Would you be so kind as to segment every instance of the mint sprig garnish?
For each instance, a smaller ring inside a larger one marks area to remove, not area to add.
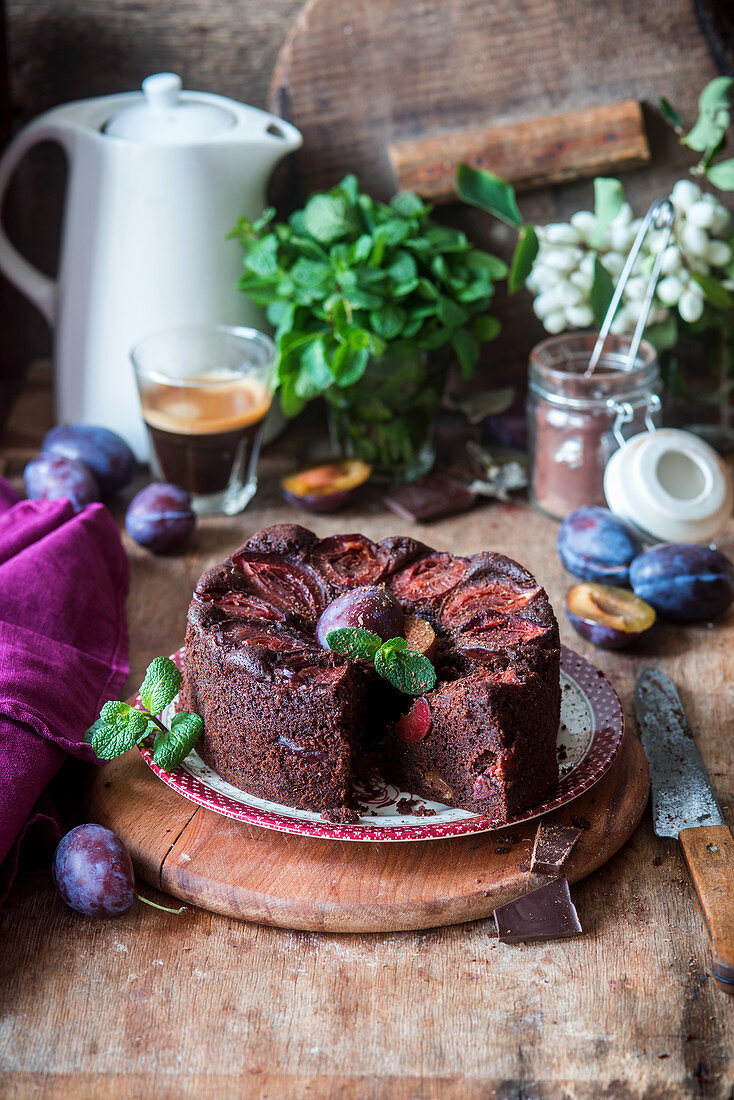
[[[112,700],[104,704],[99,717],[85,734],[85,741],[91,745],[99,759],[109,760],[121,756],[136,745],[140,745],[150,738],[154,738],[153,760],[166,771],[174,771],[191,750],[203,731],[203,722],[200,716],[183,711],[174,715],[169,729],[160,719],[159,714],[174,700],[181,686],[181,673],[172,660],[158,656],[148,667],[139,692],[144,709],[138,709],[120,701]]]
[[[331,650],[353,659],[363,659],[374,663],[375,671],[400,692],[416,696],[422,695],[434,688],[436,683],[436,672],[431,662],[424,654],[408,648],[405,638],[397,637],[382,641],[378,635],[359,628],[340,628],[327,634],[326,641]]]

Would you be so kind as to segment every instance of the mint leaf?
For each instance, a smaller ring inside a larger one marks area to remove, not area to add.
[[[704,88],[699,99],[699,114],[696,122],[686,137],[682,138],[682,144],[702,153],[711,153],[721,144],[730,121],[730,101],[734,78],[723,76],[714,79]]]
[[[148,665],[140,690],[141,701],[146,709],[153,714],[157,715],[172,702],[180,689],[182,677],[180,671],[172,660],[166,657],[157,657]]]
[[[175,770],[189,753],[203,732],[203,722],[200,716],[183,711],[176,714],[172,720],[170,731],[159,731],[155,740],[153,756],[154,761],[162,768],[167,771]]]
[[[677,111],[665,97],[660,97],[658,103],[662,114],[665,119],[675,130],[678,133],[682,132],[683,126],[683,121],[680,115]]]
[[[436,681],[436,672],[430,660],[421,653],[405,648],[386,648],[391,643],[386,643],[375,655],[375,670],[394,687],[403,693],[416,696],[421,695],[435,687]]]
[[[719,310],[734,311],[734,296],[718,279],[710,275],[694,272],[691,277],[703,290],[706,300]]]
[[[327,633],[326,640],[329,649],[352,659],[361,659],[372,660],[383,643],[379,636],[371,632],[357,628],[340,628]]]
[[[98,719],[85,735],[85,739],[92,747],[98,758],[108,760],[118,757],[133,748],[137,742],[138,738],[132,728],[108,724],[103,719]],[[147,726],[147,721],[144,721],[143,731]]]
[[[329,244],[347,235],[349,231],[355,229],[356,219],[346,198],[333,194],[318,194],[309,199],[303,211],[303,220],[306,231],[321,244]]]
[[[128,732],[132,735],[134,741],[145,733],[148,723],[148,717],[139,710],[123,702],[113,700],[105,703],[101,710],[100,717],[105,724],[116,729],[122,734]]]
[[[510,184],[487,170],[474,168],[465,163],[458,165],[456,180],[456,189],[459,196],[464,202],[487,211],[514,228],[521,229],[524,223],[517,204],[514,190]]]

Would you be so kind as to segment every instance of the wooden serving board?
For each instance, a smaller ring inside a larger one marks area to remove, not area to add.
[[[532,821],[491,832],[443,840],[415,842],[357,842],[324,840],[279,833],[226,818],[189,802],[158,779],[135,750],[94,773],[87,796],[88,817],[114,830],[129,848],[139,877],[153,886],[194,905],[240,919],[287,928],[334,932],[383,932],[436,927],[487,917],[497,907],[547,880],[528,871],[538,821]],[[600,782],[575,801],[544,818],[568,825],[574,817],[588,822],[564,870],[570,883],[578,881],[607,861],[628,840],[643,814],[649,791],[648,765],[638,739],[628,731],[615,761]]]

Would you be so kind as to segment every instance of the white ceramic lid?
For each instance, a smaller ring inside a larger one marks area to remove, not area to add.
[[[142,95],[131,105],[123,107],[105,126],[105,133],[129,141],[153,145],[171,145],[205,141],[232,127],[236,121],[235,115],[225,108],[212,103],[205,99],[197,99],[197,93],[186,92],[181,97],[182,81],[175,73],[159,73],[147,77],[142,83]]]
[[[677,429],[662,429],[635,435],[612,455],[605,469],[604,490],[610,510],[632,525],[644,536],[654,541],[675,542],[707,542],[724,527],[732,512],[733,498],[731,478],[727,467],[715,450],[697,436]]]

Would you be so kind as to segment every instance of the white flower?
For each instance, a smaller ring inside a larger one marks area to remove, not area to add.
[[[566,274],[575,269],[582,258],[582,253],[580,249],[574,248],[565,249],[555,248],[543,250],[542,259],[543,265],[549,267]]]
[[[567,326],[565,313],[561,310],[547,315],[542,319],[544,327],[548,332],[555,335],[565,330]]]
[[[565,316],[569,326],[580,328],[587,328],[592,326],[594,322],[594,318],[590,306],[586,305],[576,305],[565,309]]]
[[[685,212],[695,203],[701,199],[701,190],[693,181],[686,179],[680,179],[674,186],[671,195],[671,199],[676,210],[684,211]]]
[[[701,258],[705,256],[709,245],[709,238],[706,232],[702,229],[692,224],[687,223],[683,226],[680,236],[680,242],[683,246],[684,252],[695,258]]]
[[[732,250],[730,245],[723,241],[713,240],[708,245],[705,258],[713,267],[722,268],[726,266],[730,261],[732,257]]]
[[[595,230],[596,222],[595,216],[591,211],[585,210],[581,210],[572,215],[570,219],[571,224],[581,235],[583,239],[588,240]]]
[[[560,244],[575,245],[579,244],[582,239],[582,233],[572,225],[564,223],[552,223],[538,229],[538,233],[540,240],[553,244]]]
[[[685,289],[682,281],[673,274],[662,279],[658,284],[656,291],[656,296],[663,305],[668,306],[672,306],[676,305]]]
[[[678,311],[682,319],[688,323],[692,323],[698,320],[702,316],[704,305],[703,298],[693,292],[692,288],[693,284],[691,288],[685,291],[682,295],[678,303]]]
[[[667,247],[664,252],[661,263],[661,273],[663,276],[670,275],[677,273],[682,263],[680,251],[676,245],[672,244]]]
[[[616,281],[624,268],[626,258],[615,252],[609,252],[599,258],[601,263]]]
[[[702,200],[695,203],[686,211],[686,218],[688,223],[703,229],[710,229],[714,223],[715,217],[715,207],[711,203],[704,201],[707,196],[704,196]]]

